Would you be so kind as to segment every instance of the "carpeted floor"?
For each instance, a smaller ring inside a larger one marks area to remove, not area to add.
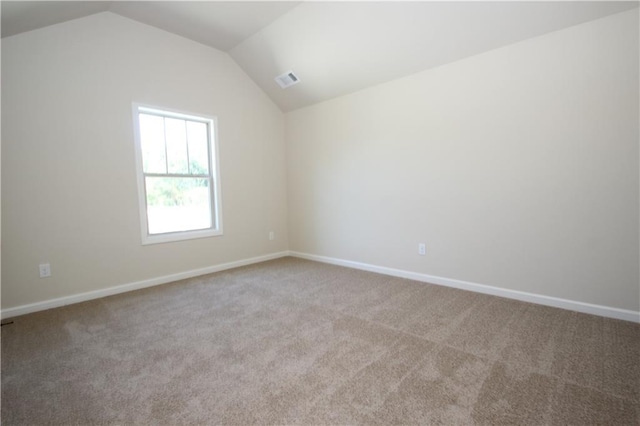
[[[640,424],[640,325],[292,258],[285,258],[166,285],[15,318],[13,324],[2,326],[2,424],[238,424],[577,424],[625,425]]]

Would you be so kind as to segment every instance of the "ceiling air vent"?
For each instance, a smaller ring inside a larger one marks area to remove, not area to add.
[[[294,71],[289,71],[275,78],[275,80],[281,88],[285,89],[300,82],[299,78],[292,72]]]

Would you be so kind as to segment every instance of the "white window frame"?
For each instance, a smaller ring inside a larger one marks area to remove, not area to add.
[[[141,239],[143,245],[179,241],[223,235],[221,199],[221,191],[219,167],[219,160],[217,130],[217,117],[178,111],[173,109],[134,102],[132,104],[135,147],[136,168],[138,188],[139,208],[141,228]],[[212,227],[205,229],[182,231],[158,234],[149,234],[145,182],[145,175],[143,166],[139,113],[151,113],[160,116],[202,122],[206,123],[208,127],[209,160],[211,213]]]

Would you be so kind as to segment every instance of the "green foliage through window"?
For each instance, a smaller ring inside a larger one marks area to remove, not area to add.
[[[212,167],[215,163],[212,154],[213,147],[212,132],[213,120],[206,118],[162,111],[144,107],[137,107],[138,129],[138,148],[141,162],[144,197],[146,208],[146,228],[149,235],[208,229],[219,230],[217,211],[214,204],[216,189]]]

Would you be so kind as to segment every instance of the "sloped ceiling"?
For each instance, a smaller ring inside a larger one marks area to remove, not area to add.
[[[1,2],[2,10],[2,37],[4,37],[105,11],[109,11],[165,30],[224,51],[229,50],[298,5],[301,2],[273,1],[23,1],[3,1]]]
[[[27,2],[2,1],[2,33],[3,37],[99,12],[108,11],[160,28],[227,52],[283,111],[289,111],[533,37],[637,7],[639,2],[390,2],[275,2],[269,1],[249,2],[99,1],[49,1]],[[300,83],[287,89],[281,89],[273,78],[292,69],[300,79]]]

